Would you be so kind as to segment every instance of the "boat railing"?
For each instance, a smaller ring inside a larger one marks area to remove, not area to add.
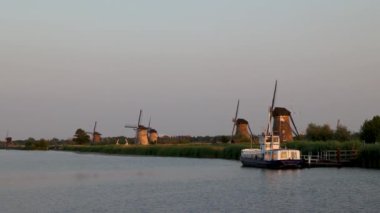
[[[329,161],[334,162],[349,162],[357,158],[358,154],[358,150],[327,150],[325,151],[315,153],[317,154],[309,152],[307,155],[302,155],[301,158],[306,161],[309,162]]]

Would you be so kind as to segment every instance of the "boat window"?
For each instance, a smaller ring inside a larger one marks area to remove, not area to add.
[[[278,158],[278,157],[277,153],[273,153],[272,158],[272,159],[277,160]]]
[[[281,152],[281,159],[285,159],[288,158],[288,153],[286,152]]]
[[[292,153],[291,151],[291,155],[292,159],[297,159],[297,152],[293,151]]]

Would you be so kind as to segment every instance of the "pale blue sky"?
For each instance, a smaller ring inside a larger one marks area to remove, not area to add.
[[[338,119],[352,131],[358,131],[364,120],[380,113],[380,97],[377,86],[380,79],[380,1],[360,0],[276,1],[264,0],[260,1],[206,0],[106,1],[60,0],[8,1],[0,0],[0,121],[0,137],[5,136],[7,129],[17,140],[29,137],[42,138],[70,138],[77,127],[91,130],[94,120],[98,121],[98,130],[106,136],[133,135],[132,130],[123,129],[124,124],[136,122],[139,109],[143,108],[145,125],[151,115],[153,126],[162,134],[211,135],[230,134],[237,98],[241,100],[240,116],[250,121],[255,133],[261,132],[265,126],[275,79],[279,81],[277,105],[290,109],[301,132],[305,130],[308,123],[329,124],[334,128]]]

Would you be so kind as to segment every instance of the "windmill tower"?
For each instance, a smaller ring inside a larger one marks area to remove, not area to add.
[[[136,132],[135,140],[135,144],[148,145],[149,145],[148,138],[148,128],[144,127],[146,126],[141,125],[142,110],[140,110],[138,121],[137,125],[125,125],[125,128],[130,128],[135,130]]]
[[[158,140],[158,134],[157,130],[156,130],[152,128],[151,127],[151,116],[149,119],[148,130],[148,134],[149,142],[152,143],[156,144]]]
[[[7,149],[9,145],[13,144],[12,137],[9,136],[9,132],[7,130],[5,141],[5,149]]]
[[[235,136],[242,137],[240,138],[250,139],[251,136],[250,135],[248,125],[249,127],[249,124],[247,120],[240,118],[236,120],[236,129]]]
[[[272,134],[280,137],[280,141],[282,142],[293,141],[293,133],[297,136],[299,135],[295,124],[290,111],[283,107],[274,107],[277,89],[277,82],[276,80],[275,87],[275,88],[269,115],[270,117],[267,132],[268,135],[269,133],[269,128],[273,118]],[[292,124],[294,128],[294,130],[293,131]]]
[[[158,140],[158,132],[154,129],[149,129],[149,140],[151,143],[155,143],[156,144]]]
[[[92,136],[92,144],[96,143],[100,143],[101,141],[101,137],[102,133],[101,135],[100,133],[96,131],[97,123],[97,121],[95,121],[94,127],[92,132],[86,132],[87,134],[91,134]]]
[[[274,122],[273,123],[273,134],[275,135],[279,135],[280,137],[281,142],[293,141],[293,130],[291,125],[291,121],[295,130],[294,132],[297,137],[298,133],[298,132],[291,115],[291,112],[285,108],[281,107],[277,107],[273,110],[273,114],[272,112]]]
[[[239,138],[244,139],[252,140],[252,135],[253,135],[248,122],[247,120],[240,118],[238,118],[238,114],[240,101],[239,99],[238,101],[235,116],[232,121],[234,122],[233,126],[230,143],[234,142],[234,136]],[[235,130],[236,127],[236,132]],[[234,134],[235,131],[235,136]]]

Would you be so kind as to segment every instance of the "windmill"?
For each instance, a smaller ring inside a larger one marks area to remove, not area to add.
[[[157,144],[158,138],[158,134],[157,130],[156,130],[152,128],[151,127],[151,117],[149,118],[148,131],[148,135],[149,141],[150,143],[154,143]]]
[[[238,136],[252,140],[252,136],[253,136],[251,129],[247,120],[240,118],[238,118],[238,114],[240,102],[240,100],[238,100],[235,116],[232,121],[234,122],[232,130],[230,143],[233,143],[234,131],[236,136]],[[235,128],[236,128],[236,132],[235,132]]]
[[[273,134],[281,136],[280,137],[281,142],[292,141],[293,139],[293,133],[296,137],[297,136],[299,135],[298,131],[296,127],[290,111],[285,108],[281,107],[275,107],[272,114],[274,119],[273,126]],[[291,123],[293,125],[293,129],[291,125]]]
[[[95,121],[94,127],[92,132],[86,132],[87,134],[91,134],[92,136],[92,144],[97,143],[99,143],[101,140],[101,135],[100,133],[96,131],[97,123],[97,121]]]
[[[277,82],[276,80],[275,87],[272,102],[272,106],[270,107],[269,114],[269,121],[267,129],[267,134],[279,135],[281,142],[292,141],[293,139],[293,133],[295,136],[299,136],[299,134],[293,118],[290,111],[283,107],[275,107],[274,108],[277,89]],[[269,134],[269,130],[272,120],[273,118],[273,125],[270,133]]]
[[[13,144],[12,137],[9,136],[9,131],[6,132],[5,145],[5,149],[7,149],[9,145]]]
[[[125,128],[130,128],[136,131],[135,140],[135,144],[148,145],[148,128],[144,127],[146,126],[141,125],[142,111],[141,109],[140,111],[137,125],[125,125]]]

